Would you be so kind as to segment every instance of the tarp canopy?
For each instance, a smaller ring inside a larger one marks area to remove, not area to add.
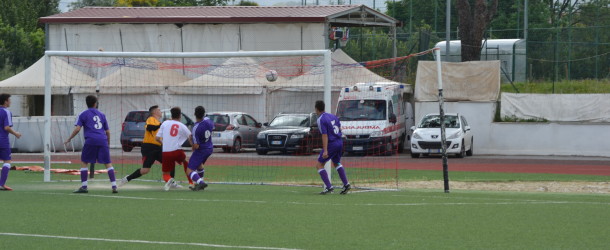
[[[5,80],[0,82],[0,86],[3,92],[15,95],[44,95],[45,77],[45,59],[43,57],[34,64],[18,74]],[[51,70],[52,84],[51,93],[60,95],[69,94],[71,86],[85,84],[94,80],[92,77],[76,69],[60,58],[52,57],[51,59],[52,67],[60,70]]]
[[[502,93],[501,100],[501,117],[507,117],[523,119],[545,119],[549,121],[578,122],[610,122],[610,94],[528,94]]]
[[[500,91],[500,61],[473,61],[469,62],[451,63],[453,62],[442,62],[442,68],[443,94],[445,101],[497,101]],[[415,96],[416,101],[438,101],[438,87],[437,66],[435,61],[419,61],[416,78],[415,91]]]

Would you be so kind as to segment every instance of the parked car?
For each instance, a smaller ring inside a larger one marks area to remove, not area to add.
[[[280,114],[273,118],[271,122],[263,124],[267,127],[257,135],[256,150],[259,155],[266,155],[269,151],[292,152],[307,154],[311,154],[314,148],[322,148],[321,136],[317,124],[317,116],[314,112],[309,114]]]
[[[243,148],[254,148],[256,145],[256,137],[262,128],[262,124],[257,121],[251,116],[248,114],[240,112],[210,112],[207,116],[213,121],[215,125],[212,136],[212,141],[215,148],[222,148],[224,152],[238,153]]]
[[[412,158],[418,158],[422,154],[441,154],[441,145],[440,114],[428,114],[422,118],[418,125],[411,128],[413,132],[411,140],[411,154]],[[454,154],[461,159],[464,155],[473,156],[473,136],[469,125],[464,117],[456,113],[445,114],[444,122],[445,126],[446,136],[447,154]]]
[[[131,111],[127,114],[123,123],[121,132],[120,139],[123,151],[128,152],[132,151],[134,147],[140,147],[142,143],[145,131],[146,120],[148,119],[149,115],[149,111]],[[191,129],[194,124],[193,120],[189,117],[183,113],[182,114],[181,122]],[[162,112],[161,122],[166,120],[171,119],[170,109],[165,109],[161,110],[161,114]],[[186,147],[190,147],[188,140],[181,146]]]

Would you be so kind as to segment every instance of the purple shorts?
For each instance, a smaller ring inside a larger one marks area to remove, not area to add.
[[[107,146],[97,146],[89,145],[85,143],[85,144],[82,149],[81,157],[81,161],[85,163],[91,163],[110,164],[111,162],[110,158],[109,147]]]
[[[0,160],[8,161],[11,160],[11,149],[9,148],[0,148]]]
[[[318,162],[322,163],[326,163],[328,160],[332,160],[333,163],[340,163],[341,158],[343,149],[343,141],[339,140],[334,142],[329,142],[328,147],[328,158],[323,158],[323,151],[321,151],[319,156],[318,158]]]
[[[213,149],[202,149],[204,150],[199,150],[193,151],[193,152],[189,160],[188,167],[190,169],[196,171],[201,164],[204,164],[211,155],[213,151]]]

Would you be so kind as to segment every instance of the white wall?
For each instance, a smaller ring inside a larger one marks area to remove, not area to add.
[[[610,123],[557,123],[553,122],[545,123],[531,123],[527,122],[513,123],[494,123],[493,119],[497,103],[491,102],[445,102],[445,113],[462,113],[472,129],[474,140],[474,154],[523,155],[565,155],[610,157]],[[415,102],[416,124],[426,114],[439,112],[439,102]]]

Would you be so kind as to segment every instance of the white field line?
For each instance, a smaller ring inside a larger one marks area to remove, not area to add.
[[[39,194],[56,195],[83,196],[88,197],[110,198],[119,199],[148,200],[171,201],[184,201],[215,202],[249,203],[255,203],[264,204],[264,203],[275,204],[312,205],[335,206],[434,206],[457,205],[512,205],[535,204],[580,204],[603,205],[610,205],[608,202],[584,202],[562,201],[529,200],[520,200],[497,202],[425,202],[403,203],[369,203],[353,204],[331,203],[320,202],[314,203],[310,202],[288,201],[268,201],[246,200],[231,200],[209,199],[197,199],[167,198],[134,197],[128,196],[104,195],[74,194],[45,192]]]
[[[10,233],[0,232],[0,235],[9,236],[27,237],[46,238],[66,239],[71,240],[80,240],[97,241],[112,242],[135,243],[149,244],[164,245],[180,245],[199,246],[221,248],[230,248],[253,249],[260,249],[283,250],[287,250],[291,248],[262,247],[252,246],[241,246],[221,245],[217,244],[197,243],[173,242],[154,241],[138,240],[111,239],[101,238],[78,237],[70,236],[46,235],[36,234],[32,234]]]

